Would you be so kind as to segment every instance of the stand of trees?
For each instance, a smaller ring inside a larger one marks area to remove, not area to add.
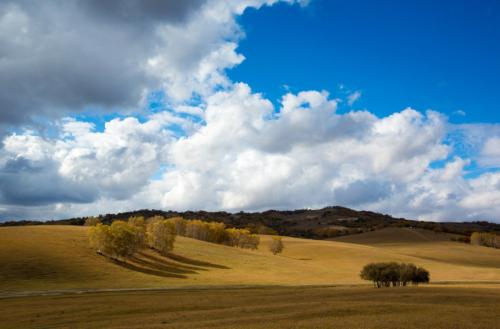
[[[365,265],[360,274],[361,279],[373,281],[374,287],[378,288],[383,287],[398,286],[406,286],[410,281],[413,285],[417,285],[420,283],[428,283],[430,279],[430,276],[428,271],[422,267],[418,267],[411,263],[403,263],[390,262],[386,263],[372,263]]]
[[[99,253],[116,260],[122,261],[130,257],[142,247],[139,233],[137,228],[124,221],[118,220],[109,225],[105,225],[100,223],[90,228],[89,235],[90,245]]]
[[[146,220],[141,216],[131,216],[128,221],[116,220],[110,225],[104,225],[96,218],[90,218],[86,219],[86,225],[90,226],[89,235],[90,245],[99,253],[116,260],[123,261],[130,257],[139,250],[148,247],[157,251],[163,255],[167,255],[174,247],[174,243],[177,235],[184,236],[204,241],[242,248],[257,249],[260,241],[259,237],[246,229],[226,228],[224,223],[214,222],[207,222],[199,220],[186,220],[180,217],[166,219],[161,216],[155,216]]]
[[[495,248],[500,248],[500,235],[494,234],[495,233],[479,232],[475,232],[471,234],[470,241],[471,244],[478,245]]]
[[[207,222],[199,220],[186,220],[179,217],[168,219],[175,226],[176,232],[179,235],[188,237],[203,241],[237,247],[251,249],[257,249],[260,242],[260,240],[258,236],[252,233],[247,229],[226,228],[225,224],[221,222]]]

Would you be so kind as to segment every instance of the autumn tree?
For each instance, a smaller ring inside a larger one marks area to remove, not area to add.
[[[280,253],[283,251],[284,247],[281,237],[272,237],[272,240],[270,246],[270,251],[275,255]]]
[[[144,217],[142,216],[133,216],[128,219],[129,226],[130,225],[135,228],[137,233],[137,237],[142,248],[146,246],[146,222]]]
[[[98,253],[102,254],[107,255],[111,254],[111,242],[110,240],[111,236],[109,232],[110,225],[106,225],[99,223],[96,225],[91,227],[89,231],[89,238],[90,246]]]
[[[101,222],[100,218],[96,217],[86,217],[84,225],[87,226],[95,226]]]
[[[500,236],[494,233],[482,232],[473,232],[470,238],[470,242],[471,244],[483,246],[495,248],[500,248]]]
[[[176,236],[176,232],[175,225],[170,221],[166,220],[162,218],[153,218],[148,221],[146,230],[147,242],[149,246],[164,255],[168,254],[173,248]]]
[[[97,252],[101,253],[111,258],[121,261],[131,256],[141,247],[140,240],[137,229],[126,222],[119,220],[113,222],[110,226],[101,224],[97,224],[96,226],[92,227],[89,233],[90,245],[97,250]]]
[[[175,227],[177,235],[184,236],[186,233],[186,222],[187,222],[184,218],[180,217],[173,217],[168,219],[171,222],[175,225]]]

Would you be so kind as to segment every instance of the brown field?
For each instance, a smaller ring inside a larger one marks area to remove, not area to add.
[[[283,254],[276,256],[267,251],[270,237],[262,236],[259,250],[250,251],[178,237],[173,254],[166,258],[148,250],[142,252],[125,264],[115,263],[97,254],[87,246],[87,228],[71,226],[26,226],[0,228],[0,328],[203,328],[208,327],[243,328],[493,328],[500,320],[500,250],[451,242],[448,235],[412,229],[388,229],[340,238],[333,241],[308,240],[284,237],[285,249]],[[359,271],[366,263],[374,261],[405,261],[426,267],[431,273],[431,286],[375,289],[359,279]],[[148,291],[132,290],[142,288],[157,289]],[[109,289],[129,289],[125,291],[109,291]]]
[[[0,327],[4,329],[31,328],[220,328],[395,328],[476,328],[492,329],[500,323],[500,290],[483,287],[470,288],[429,286],[386,289],[360,288],[296,287],[270,287],[243,289],[210,289],[178,290],[151,292],[113,292],[63,296],[31,297],[0,299]]]

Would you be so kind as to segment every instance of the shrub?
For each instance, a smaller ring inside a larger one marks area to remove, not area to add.
[[[270,251],[275,255],[280,253],[283,251],[284,247],[281,237],[273,237],[272,240],[270,247]]]

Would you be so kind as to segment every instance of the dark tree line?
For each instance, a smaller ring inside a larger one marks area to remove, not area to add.
[[[422,267],[418,267],[411,263],[406,263],[387,262],[383,263],[372,263],[365,265],[360,274],[361,278],[365,280],[369,280],[373,282],[374,286],[378,288],[383,287],[388,287],[406,286],[409,282],[416,286],[420,283],[428,283],[430,279],[430,275],[428,271]]]

